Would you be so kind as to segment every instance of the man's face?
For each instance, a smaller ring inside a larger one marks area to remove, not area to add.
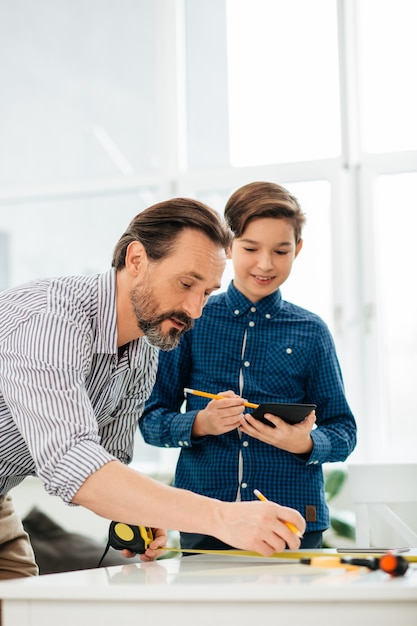
[[[177,346],[183,334],[193,326],[193,320],[201,316],[202,310],[210,294],[221,286],[221,279],[225,266],[226,258],[225,251],[217,246],[201,232],[195,230],[187,229],[180,234],[173,252],[164,259],[154,262],[147,260],[146,269],[141,275],[136,286],[131,292],[131,302],[138,327],[152,344],[164,350],[171,350]]]

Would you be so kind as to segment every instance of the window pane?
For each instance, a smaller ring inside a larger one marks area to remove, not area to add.
[[[115,177],[147,172],[157,167],[156,79],[157,39],[155,29],[156,4],[151,0],[90,1],[78,0],[14,0],[0,4],[0,44],[1,48],[0,81],[2,91],[0,101],[0,186],[37,185],[86,178]]]
[[[375,187],[375,229],[377,260],[378,316],[382,326],[381,330],[383,379],[381,387],[385,396],[384,409],[390,429],[386,434],[389,446],[404,453],[408,449],[415,457],[415,445],[417,430],[417,407],[415,399],[417,364],[417,301],[415,297],[414,277],[415,259],[415,235],[417,228],[417,173],[411,173],[378,177]]]
[[[417,100],[417,92],[415,85],[417,50],[417,39],[415,34],[417,19],[417,3],[413,0],[362,0],[358,3],[359,15],[359,41],[360,61],[359,66],[361,82],[362,104],[361,128],[364,151],[373,153],[408,150],[415,150],[417,146],[417,126],[416,122]]]
[[[336,3],[332,0],[256,0],[227,0],[229,99],[230,157],[232,165],[242,166],[333,157],[340,153],[337,26]]]
[[[333,333],[333,297],[332,284],[333,278],[331,216],[330,193],[330,184],[326,181],[314,181],[316,182],[293,183],[285,185],[298,199],[306,215],[307,221],[303,233],[303,248],[295,261],[291,275],[287,282],[282,287],[283,297],[320,315]]]
[[[227,166],[229,163],[227,110],[228,106],[227,99],[226,34],[225,0],[185,0],[186,32],[185,58],[186,62],[186,114],[187,144],[187,166],[194,169],[218,166]]]
[[[79,198],[67,200],[0,206],[0,242],[7,242],[8,255],[0,255],[0,285],[5,288],[41,277],[77,274],[89,274],[105,271],[110,268],[114,246],[132,218],[150,203],[152,196],[145,192],[143,196],[134,193],[113,196],[90,198]]]

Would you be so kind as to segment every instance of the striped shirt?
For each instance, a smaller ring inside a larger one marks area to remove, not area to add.
[[[307,519],[307,531],[318,531],[329,527],[329,514],[325,499],[322,463],[344,461],[356,445],[356,423],[345,397],[342,378],[333,340],[325,323],[317,315],[282,299],[280,290],[254,304],[231,284],[226,293],[211,296],[201,316],[184,336],[176,349],[169,352],[160,352],[157,379],[151,396],[140,419],[140,427],[146,443],[163,447],[177,447],[181,448],[175,479],[175,486],[226,501],[255,499],[253,489],[259,489],[268,499],[297,509]],[[216,393],[230,389],[254,403],[271,402],[316,403],[316,427],[311,434],[314,446],[310,455],[296,455],[262,442],[236,430],[218,436],[207,436],[193,440],[192,427],[196,414],[207,405],[208,400],[188,394],[184,413],[181,409],[184,401],[184,387]]]
[[[155,379],[158,350],[143,339],[131,341],[119,362],[117,342],[116,305],[116,275],[113,269],[105,273],[91,276],[55,278],[35,281],[0,293],[0,494],[4,494],[19,483],[28,475],[36,475],[42,480],[48,493],[58,496],[68,504],[87,477],[114,458],[128,464],[132,460],[134,437],[145,400],[149,397]]]

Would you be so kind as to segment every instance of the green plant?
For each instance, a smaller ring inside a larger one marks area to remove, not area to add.
[[[352,520],[353,515],[351,511],[346,511],[338,509],[330,504],[341,492],[346,483],[347,475],[347,471],[343,469],[334,469],[328,474],[325,480],[325,486],[326,500],[329,505],[330,515],[330,525],[331,533],[326,532],[324,538],[323,547],[335,547],[329,543],[337,542],[338,538],[342,538],[351,541],[355,541],[355,525]]]

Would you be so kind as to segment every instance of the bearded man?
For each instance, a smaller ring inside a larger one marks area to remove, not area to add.
[[[129,468],[138,421],[155,381],[159,349],[169,350],[177,346],[182,336],[199,316],[210,294],[220,286],[230,242],[230,233],[219,215],[204,204],[191,199],[175,198],[149,207],[133,219],[115,247],[111,269],[99,275],[43,279],[0,292],[0,579],[36,575],[38,571],[29,539],[13,507],[10,491],[28,475],[39,476],[49,494],[60,497],[65,503],[84,506],[104,518],[153,529],[154,540],[141,558],[145,561],[157,558],[166,542],[166,528],[213,535],[231,545],[269,555],[286,547],[297,549],[300,541],[287,527],[288,521],[303,531],[306,524],[298,512],[270,502],[226,503],[162,484]]]

